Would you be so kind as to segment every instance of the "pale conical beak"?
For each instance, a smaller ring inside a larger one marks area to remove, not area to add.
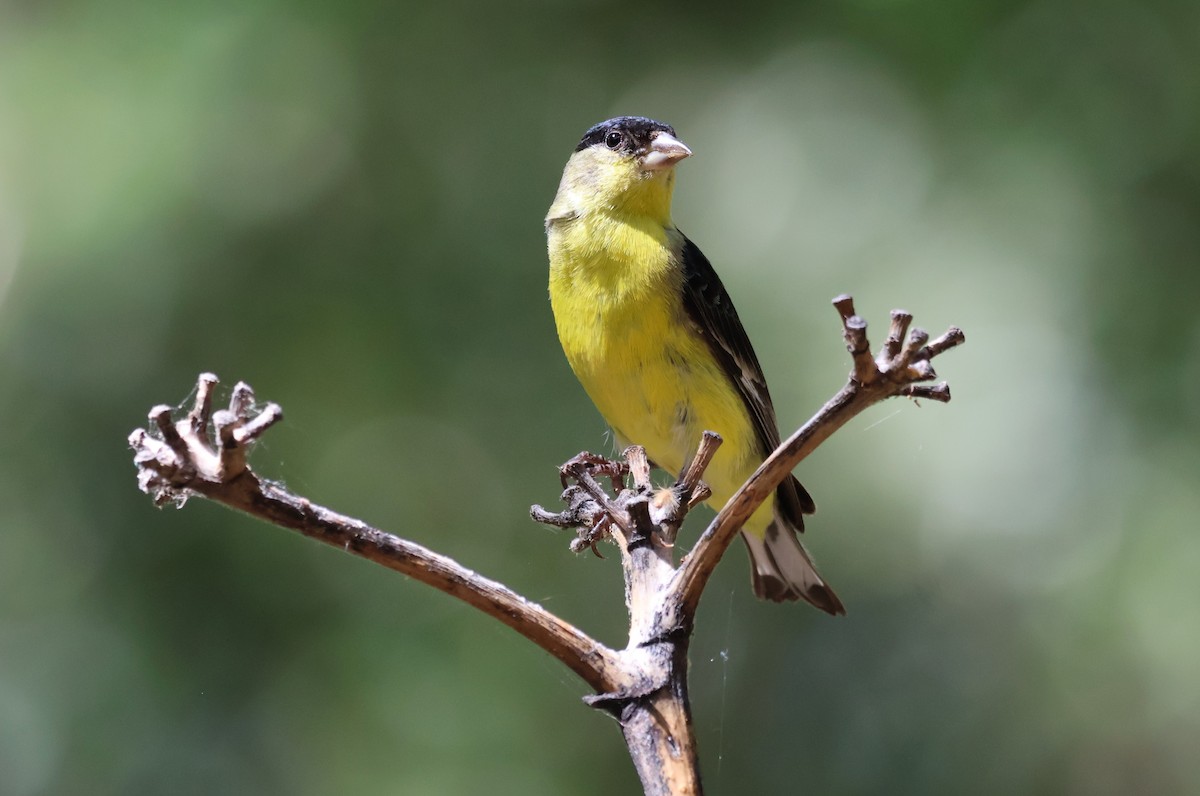
[[[679,161],[691,155],[692,151],[684,144],[673,136],[665,132],[659,132],[653,139],[647,152],[641,159],[642,169],[648,171],[655,171],[670,168]]]

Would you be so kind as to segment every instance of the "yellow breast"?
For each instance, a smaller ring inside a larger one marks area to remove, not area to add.
[[[550,295],[559,337],[570,365],[590,397],[623,444],[643,444],[652,460],[668,471],[678,472],[695,448],[703,429],[721,432],[726,442],[705,477],[722,503],[760,462],[752,424],[739,394],[689,320],[681,302],[682,269],[675,253],[681,251],[682,235],[675,229],[647,219],[629,219],[596,213],[552,224],[549,230]]]

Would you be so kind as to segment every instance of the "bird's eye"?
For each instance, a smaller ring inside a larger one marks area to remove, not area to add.
[[[605,140],[606,147],[616,150],[623,142],[623,137],[621,133],[614,131],[607,133]]]

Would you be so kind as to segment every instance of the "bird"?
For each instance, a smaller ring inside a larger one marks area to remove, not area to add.
[[[720,508],[780,443],[775,413],[762,369],[729,295],[706,256],[673,222],[671,210],[677,164],[692,154],[671,125],[641,116],[621,116],[596,124],[585,132],[568,160],[545,220],[549,261],[549,296],[559,340],[572,370],[621,445],[640,444],[655,465],[670,472],[681,473],[704,430],[717,431],[725,440],[703,476],[712,490],[709,503]],[[845,614],[844,605],[823,579],[797,536],[815,505],[808,491],[790,474],[745,523],[741,534],[751,558],[753,591],[761,599],[780,602],[802,599],[831,615]]]

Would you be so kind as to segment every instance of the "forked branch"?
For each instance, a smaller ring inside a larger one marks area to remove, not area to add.
[[[845,423],[870,406],[897,395],[949,402],[950,390],[945,382],[930,387],[918,384],[937,377],[930,360],[941,353],[966,341],[962,330],[954,326],[930,344],[925,330],[917,328],[907,331],[913,316],[904,310],[894,310],[888,336],[878,356],[871,358],[866,321],[856,314],[852,297],[843,294],[832,302],[842,318],[844,339],[854,366],[846,385],[819,412],[779,446],[722,508],[679,567],[664,599],[666,612],[677,614],[679,623],[690,625],[704,588],[717,563],[745,522],[802,460]]]
[[[880,353],[872,358],[864,320],[856,316],[850,296],[835,298],[853,368],[846,386],[813,417],[774,451],[717,515],[676,569],[673,545],[689,509],[712,494],[701,478],[722,440],[716,433],[706,432],[694,457],[672,486],[654,489],[645,452],[634,445],[619,462],[584,453],[562,466],[564,511],[552,512],[535,505],[530,512],[538,522],[577,530],[570,548],[578,553],[612,541],[620,550],[630,624],[627,648],[615,651],[505,587],[419,545],[331,511],[259,478],[246,463],[253,442],[283,417],[278,404],[256,409],[253,391],[242,382],[234,388],[228,408],[212,412],[213,374],[201,374],[192,407],[177,421],[171,408],[161,404],[150,411],[151,431],[139,428],[130,435],[140,486],[159,506],[198,494],[373,561],[457,597],[511,627],[567,665],[596,692],[586,701],[617,718],[647,794],[700,794],[701,788],[687,692],[687,650],[700,597],[715,566],[744,522],[801,460],[846,422],[872,404],[898,395],[947,402],[951,396],[947,384],[926,385],[936,377],[930,360],[965,340],[956,327],[932,341],[922,329],[910,329],[911,315],[897,309]],[[600,483],[607,478],[612,494]]]

